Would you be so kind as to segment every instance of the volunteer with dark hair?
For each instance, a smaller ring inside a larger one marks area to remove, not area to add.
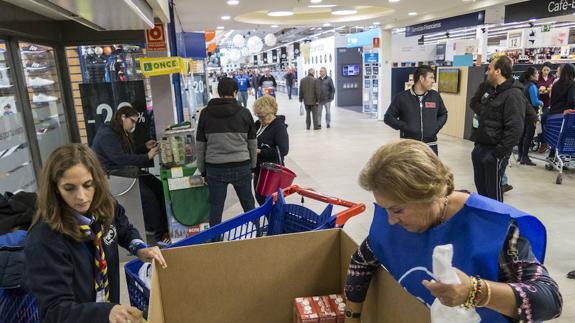
[[[492,323],[544,321],[558,317],[562,309],[562,298],[557,284],[549,275],[542,263],[545,257],[546,241],[545,227],[538,219],[510,206],[473,193],[454,191],[454,176],[447,166],[423,143],[412,140],[404,140],[384,145],[374,154],[360,174],[359,183],[365,189],[372,192],[377,203],[369,235],[353,255],[348,269],[345,290],[347,301],[346,322],[360,322],[363,304],[373,275],[383,266],[405,290],[430,307],[436,298],[444,305],[451,307],[462,306],[476,310],[483,322]],[[435,247],[448,244],[453,246],[453,263],[461,284],[446,284],[434,280],[429,273],[433,270],[432,258]]]
[[[145,261],[155,260],[165,269],[166,263],[158,247],[148,248],[142,240],[138,232],[129,222],[123,207],[114,200],[110,193],[106,177],[96,156],[87,146],[79,144],[68,144],[60,147],[53,152],[45,163],[40,177],[38,196],[38,209],[29,232],[24,251],[26,260],[26,275],[28,286],[38,301],[41,322],[48,323],[82,322],[107,323],[129,323],[142,322],[142,312],[133,307],[119,304],[120,296],[120,274],[118,252],[118,244]]]
[[[281,115],[277,115],[278,109],[278,104],[274,98],[266,95],[257,100],[254,104],[253,110],[258,119],[255,124],[258,148],[258,154],[257,163],[254,180],[254,188],[257,188],[261,164],[266,162],[284,165],[284,159],[289,151],[289,138],[285,121],[285,116]],[[265,196],[259,195],[256,191],[255,196],[257,201],[261,206],[265,201]]]
[[[385,115],[384,122],[395,130],[400,130],[400,137],[402,138],[419,140],[429,145],[436,154],[438,153],[437,139],[437,135],[447,121],[448,112],[439,93],[432,89],[435,79],[434,72],[432,68],[428,66],[419,66],[414,75],[414,79],[415,83],[410,90],[407,90],[399,94],[394,98]]]
[[[539,78],[539,72],[533,67],[529,67],[521,76],[519,80],[524,86],[524,94],[527,99],[526,114],[523,134],[518,145],[518,151],[520,164],[525,165],[535,166],[536,164],[532,162],[529,156],[529,152],[535,133],[538,116],[537,116],[539,109],[543,107],[543,102],[538,97],[538,91],[536,82]]]
[[[138,118],[138,112],[130,106],[125,106],[118,109],[114,114],[111,123],[102,125],[98,130],[93,142],[92,147],[105,170],[109,171],[129,166],[141,168],[154,167],[153,159],[160,152],[156,140],[150,140],[141,147],[136,147],[132,134],[135,130]],[[139,184],[142,207],[146,230],[153,233],[155,241],[166,243],[170,243],[166,209],[161,181],[147,171],[140,170],[139,179]]]
[[[250,111],[241,107],[235,98],[238,90],[237,84],[233,79],[223,78],[218,85],[218,91],[220,98],[211,99],[206,108],[202,110],[199,118],[196,137],[198,158],[197,163],[198,169],[208,182],[210,211],[209,218],[210,226],[215,226],[221,222],[227,191],[228,184],[232,184],[245,212],[255,208],[255,203],[252,191],[252,178],[256,167],[257,157],[257,148],[256,131],[252,115]]]
[[[481,100],[481,113],[479,117],[479,126],[475,132],[475,145],[472,156],[475,184],[479,194],[503,202],[502,178],[513,148],[520,140],[524,126],[527,102],[523,92],[524,86],[512,77],[512,62],[508,57],[503,56],[493,60],[490,64],[486,73],[488,82],[493,86]]]

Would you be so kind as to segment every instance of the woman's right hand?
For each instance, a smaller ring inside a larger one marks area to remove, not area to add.
[[[143,321],[143,317],[142,312],[138,309],[134,307],[125,305],[115,305],[110,312],[109,319],[110,323],[140,323]]]
[[[148,152],[148,157],[151,161],[159,152],[159,147],[158,146],[151,148]]]

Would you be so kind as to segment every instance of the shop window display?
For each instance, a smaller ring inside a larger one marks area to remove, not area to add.
[[[19,45],[27,88],[33,116],[34,123],[42,161],[46,160],[52,151],[61,146],[70,142],[67,121],[65,115],[62,99],[62,93],[58,76],[55,56],[52,48],[25,42],[20,42]]]
[[[17,97],[13,79],[11,75],[11,67],[7,59],[7,50],[5,42],[0,39],[0,106],[3,110],[0,110],[0,193],[22,190],[31,191],[35,190],[35,177],[25,130],[23,118],[21,112],[21,108],[17,103]]]

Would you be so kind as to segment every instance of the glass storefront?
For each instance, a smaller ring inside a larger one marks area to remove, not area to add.
[[[25,124],[20,104],[16,90],[17,86],[13,77],[13,66],[10,66],[7,44],[4,40],[0,40],[0,107],[2,108],[0,116],[0,192],[14,192],[20,190],[32,191],[36,189],[36,185],[34,167],[31,158],[30,150],[26,135]]]
[[[70,142],[68,126],[63,106],[61,86],[58,76],[56,62],[53,49],[47,46],[42,46],[30,43],[20,42],[19,46],[27,89],[28,95],[32,110],[34,124],[42,161],[46,160],[52,151],[58,147]]]

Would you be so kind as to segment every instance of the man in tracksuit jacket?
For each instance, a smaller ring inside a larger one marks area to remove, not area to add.
[[[512,62],[508,57],[502,56],[491,62],[487,71],[487,81],[493,86],[483,96],[481,100],[481,110],[475,111],[479,116],[479,126],[475,132],[475,147],[472,153],[472,158],[474,170],[474,176],[477,192],[482,195],[503,202],[502,178],[514,145],[518,144],[523,131],[527,102],[523,92],[523,85],[512,77]]]
[[[418,140],[428,144],[433,151],[438,155],[437,138],[437,134],[446,123],[448,113],[441,97],[437,91],[431,90],[435,80],[434,72],[432,68],[428,66],[419,66],[414,75],[415,83],[412,88],[397,95],[392,102],[387,111],[384,118],[384,122],[392,128],[400,131],[400,137],[402,138]]]
[[[256,167],[257,157],[257,144],[255,124],[250,111],[240,106],[235,98],[237,94],[238,88],[236,81],[230,78],[223,78],[218,85],[218,92],[221,97],[210,100],[207,107],[201,111],[196,136],[198,157],[197,162],[198,169],[208,182],[210,211],[209,220],[211,226],[220,224],[225,202],[228,184],[232,184],[237,194],[243,209],[246,212],[256,207],[252,189],[252,176]]]
[[[238,75],[235,76],[235,79],[238,84],[238,102],[245,108],[247,108],[248,94],[248,90],[250,87],[250,80],[249,76],[245,74],[244,70],[241,70]]]

